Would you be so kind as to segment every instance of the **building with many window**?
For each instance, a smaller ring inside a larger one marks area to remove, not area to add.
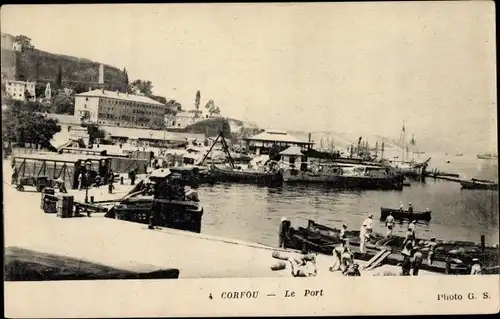
[[[36,83],[34,82],[30,82],[11,80],[5,79],[4,83],[7,94],[13,99],[23,101],[29,100],[32,101],[34,100],[36,95],[35,91],[35,87]]]
[[[164,123],[165,105],[150,98],[145,96],[98,89],[78,94],[75,97],[75,108],[74,115],[79,117],[87,122],[108,125],[114,125],[126,127],[148,127],[154,123]]]

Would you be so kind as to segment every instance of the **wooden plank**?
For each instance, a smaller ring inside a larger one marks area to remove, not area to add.
[[[391,253],[391,251],[385,250],[384,250],[382,254],[369,266],[366,268],[364,269],[368,270],[372,270],[373,269],[382,263]]]

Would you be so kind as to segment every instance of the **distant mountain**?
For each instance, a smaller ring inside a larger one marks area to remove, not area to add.
[[[83,90],[99,87],[99,67],[101,63],[82,58],[65,55],[50,53],[36,49],[26,50],[24,52],[2,49],[2,69],[9,69],[9,77],[19,80],[34,81],[44,83],[48,82],[55,86],[59,73],[59,67],[61,68],[62,84],[66,87],[74,88],[78,86]],[[108,65],[104,65],[104,88],[108,90],[119,90],[123,91],[125,88],[125,74],[119,69],[113,66]]]

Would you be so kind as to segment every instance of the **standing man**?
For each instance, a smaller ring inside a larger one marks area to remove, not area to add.
[[[411,252],[413,247],[412,242],[413,241],[407,241],[405,240],[404,246],[401,252],[402,256],[403,256],[402,271],[402,275],[404,276],[408,276],[410,275],[411,267]]]
[[[365,228],[371,231],[372,229],[373,220],[372,217],[373,219],[373,214],[369,214],[368,218],[363,222],[363,226],[365,226]]]
[[[412,220],[408,227],[408,235],[411,239],[413,242],[414,247],[416,243],[415,244],[416,237],[415,232],[416,224],[416,220]]]
[[[416,245],[415,250],[413,257],[413,276],[417,276],[420,268],[422,264],[423,260],[423,256],[420,250],[420,247]]]
[[[18,171],[16,166],[14,164],[13,168],[12,179],[11,184],[13,185],[17,185],[18,181]]]
[[[426,247],[424,248],[428,249],[428,260],[427,258],[428,265],[432,265],[434,255],[436,246],[437,246],[436,239],[435,237],[431,237],[430,239],[431,240],[426,243]]]
[[[386,228],[386,238],[390,238],[392,235],[392,233],[394,225],[394,217],[392,216],[392,212],[389,212],[389,217],[388,215],[385,222]]]
[[[346,240],[346,235],[345,233],[347,229],[347,224],[343,223],[342,228],[341,227],[339,236],[341,243],[343,243],[344,244]]]
[[[113,184],[113,181],[110,181],[108,184],[108,193],[111,194],[113,193],[113,189],[115,188]]]

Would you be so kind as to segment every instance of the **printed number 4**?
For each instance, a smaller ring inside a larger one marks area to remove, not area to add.
[[[212,295],[213,294],[209,293],[209,299],[213,299]]]

